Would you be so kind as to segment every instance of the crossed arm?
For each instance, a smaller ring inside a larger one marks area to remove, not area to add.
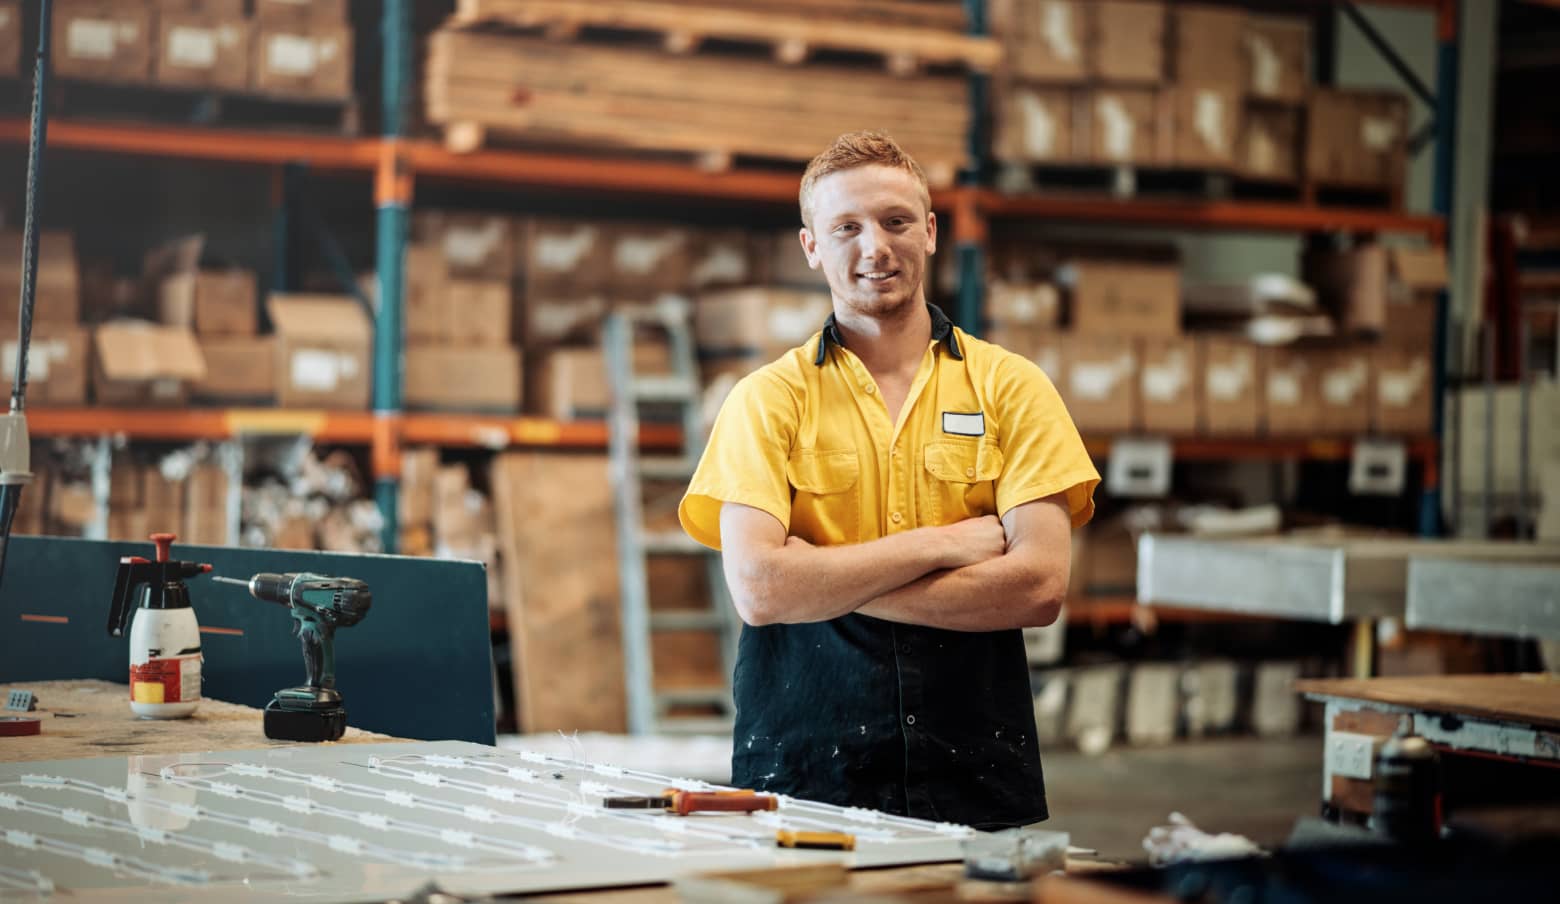
[[[1013,507],[1001,520],[988,516],[937,527],[920,528],[859,544],[817,547],[788,534],[782,522],[762,510],[734,503],[722,505],[720,521],[724,571],[736,605],[745,623],[757,625],[822,621],[856,612],[886,620],[954,630],[985,631],[1052,624],[1057,617],[1068,586],[1070,562],[1070,520],[1064,496],[1060,494]]]

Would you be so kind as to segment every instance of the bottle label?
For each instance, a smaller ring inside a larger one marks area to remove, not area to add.
[[[130,682],[131,698],[133,702],[153,704],[191,702],[201,700],[201,661],[199,653],[185,656],[166,658],[156,658],[142,664],[132,664],[130,668]]]

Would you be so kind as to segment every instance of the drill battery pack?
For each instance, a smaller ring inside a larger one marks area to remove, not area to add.
[[[274,698],[264,710],[264,732],[266,737],[277,740],[308,742],[337,741],[343,736],[347,723],[347,715],[343,706],[322,710],[299,710],[282,708]]]

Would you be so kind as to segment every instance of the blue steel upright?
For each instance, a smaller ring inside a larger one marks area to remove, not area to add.
[[[376,181],[376,266],[378,294],[374,354],[374,450],[375,498],[384,521],[382,532],[384,551],[397,552],[399,539],[398,498],[400,479],[399,425],[403,401],[403,326],[404,253],[408,235],[410,196],[410,174],[394,171],[405,165],[397,144],[403,133],[410,62],[410,3],[405,0],[384,0],[381,24],[383,55],[382,94],[383,139],[385,144]]]

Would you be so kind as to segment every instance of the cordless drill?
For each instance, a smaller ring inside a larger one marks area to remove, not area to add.
[[[214,578],[222,582],[246,586],[253,598],[288,606],[294,620],[294,634],[300,638],[306,670],[306,685],[278,690],[264,712],[264,728],[267,738],[298,741],[335,741],[345,732],[346,716],[341,695],[335,688],[334,630],[358,624],[366,615],[372,602],[368,584],[356,579],[305,573],[258,573],[247,581],[230,578]]]

